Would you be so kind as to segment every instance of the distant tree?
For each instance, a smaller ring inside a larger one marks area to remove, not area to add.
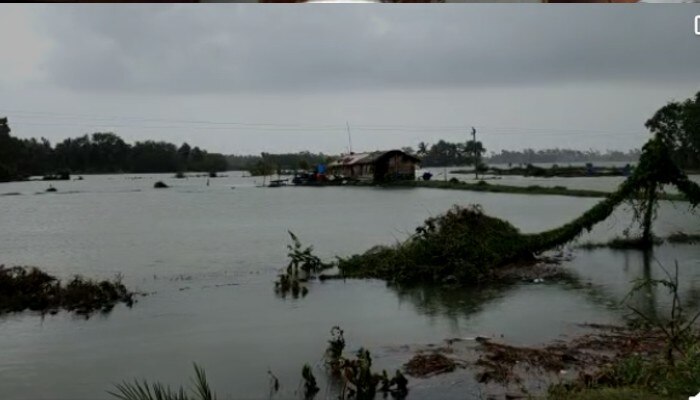
[[[644,125],[653,133],[660,136],[665,143],[672,149],[675,160],[679,165],[685,168],[700,168],[700,91],[694,97],[681,102],[670,102],[657,111]]]
[[[11,130],[7,118],[0,118],[0,182],[17,179],[19,173],[17,163],[17,151],[20,147],[18,141],[10,135]]]

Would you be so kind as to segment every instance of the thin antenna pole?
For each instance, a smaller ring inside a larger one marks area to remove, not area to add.
[[[350,130],[349,122],[346,121],[347,132],[348,136],[349,146],[349,152],[351,153],[353,152],[352,147],[351,131]]]
[[[476,139],[476,130],[473,126],[472,129],[473,146],[474,156],[474,160],[473,158],[474,163],[475,179],[478,180],[478,169],[479,159],[478,161],[479,156],[478,151]]]

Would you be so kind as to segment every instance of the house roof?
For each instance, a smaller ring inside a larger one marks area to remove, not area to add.
[[[417,158],[400,150],[391,150],[387,151],[379,151],[360,153],[355,153],[343,155],[338,159],[329,164],[329,167],[359,165],[370,164],[375,162],[382,157],[391,153],[400,153],[406,157],[412,158],[417,162],[421,161]]]

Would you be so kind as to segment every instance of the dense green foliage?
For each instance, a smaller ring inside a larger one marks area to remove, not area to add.
[[[681,102],[670,102],[658,110],[644,125],[653,133],[658,135],[672,151],[673,160],[683,168],[696,169],[700,168],[700,91],[694,97]]]
[[[123,302],[130,306],[133,304],[133,293],[129,292],[119,279],[112,281],[93,281],[77,276],[64,284],[56,278],[36,268],[15,267],[9,268],[0,265],[0,313],[22,311],[26,309],[43,312],[61,309],[72,311],[81,314],[88,314],[96,310],[110,311],[116,303]]]
[[[409,240],[394,247],[376,247],[366,253],[339,260],[339,269],[345,277],[370,277],[399,282],[441,282],[450,281],[468,284],[475,284],[487,278],[496,266],[528,256],[524,248],[525,241],[523,236],[517,229],[507,222],[484,214],[478,205],[466,208],[455,207],[442,216],[428,219]]]
[[[151,141],[145,141],[128,144],[115,133],[96,133],[75,138],[68,138],[52,147],[46,139],[19,139],[11,136],[7,118],[0,118],[0,181],[20,180],[35,175],[52,175],[68,171],[74,173],[156,172],[195,171],[215,172],[229,169],[225,158],[222,154],[209,153],[197,147],[192,148],[186,143],[178,147],[172,143]]]

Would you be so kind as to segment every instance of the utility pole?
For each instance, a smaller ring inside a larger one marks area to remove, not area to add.
[[[476,136],[476,130],[473,126],[472,129],[472,137],[474,156],[473,160],[474,162],[475,180],[478,180],[478,174],[479,156],[479,152],[477,147]]]
[[[348,137],[349,145],[349,151],[351,155],[353,153],[352,146],[351,134],[350,130],[349,123],[350,122],[346,121],[346,125]]]

